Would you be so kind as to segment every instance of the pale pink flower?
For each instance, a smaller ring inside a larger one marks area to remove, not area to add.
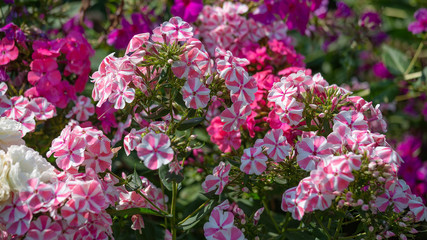
[[[305,212],[310,212],[316,210],[320,210],[322,211],[328,208],[332,205],[332,200],[335,199],[335,195],[332,194],[332,192],[327,190],[323,184],[319,183],[310,177],[305,177],[307,178],[302,179],[297,187],[296,192],[300,195],[297,197],[305,199],[306,208],[305,206]]]
[[[87,211],[89,211],[93,213],[100,213],[103,208],[104,210],[106,204],[105,200],[105,196],[102,188],[100,183],[96,180],[92,180],[90,181],[80,182],[73,187],[72,192],[72,199],[76,200],[77,201],[79,199],[84,200],[87,208]]]
[[[28,232],[27,231],[26,239],[36,240],[40,239],[53,240],[58,239],[59,235],[61,234],[62,230],[61,226],[56,222],[52,222],[51,218],[49,216],[43,215],[31,222],[30,228]]]
[[[282,200],[281,209],[286,212],[290,212],[292,213],[292,217],[297,220],[301,220],[304,215],[305,207],[306,209],[306,204],[305,200],[302,200],[298,198],[296,190],[297,187],[293,187],[285,191],[282,197]]]
[[[85,147],[86,145],[85,140],[80,137],[73,135],[69,135],[71,136],[68,136],[64,145],[58,150],[54,153],[58,167],[64,170],[67,170],[72,167],[76,167],[82,164],[84,160],[84,153]]]
[[[300,123],[303,119],[302,115],[304,110],[305,104],[301,102],[298,102],[294,97],[286,102],[279,108],[277,108],[277,113],[280,117],[281,121],[290,125],[294,126]]]
[[[224,52],[218,48],[217,47],[216,52],[218,54],[218,58],[216,59],[217,69],[218,72],[222,78],[229,82],[232,82],[236,80],[240,80],[242,81],[244,73],[247,73],[243,66],[248,65],[249,63],[248,59],[234,57],[232,53],[230,51]]]
[[[257,83],[255,79],[251,77],[249,77],[247,72],[244,72],[242,78],[239,78],[234,81],[226,81],[226,87],[230,90],[230,94],[233,102],[240,101],[242,101],[248,104],[251,104],[255,99],[255,94],[258,90]]]
[[[334,117],[334,125],[337,121],[346,125],[352,130],[368,130],[368,125],[364,118],[363,114],[359,112],[353,111],[355,110],[352,110],[348,111],[342,111]]]
[[[410,211],[414,214],[416,222],[427,220],[427,209],[422,200],[420,196],[416,198],[408,201]]]
[[[36,122],[35,124],[34,114],[33,112],[27,109],[23,112],[25,113],[19,117],[14,119],[22,124],[22,128],[21,130],[24,137],[27,134],[25,133],[31,132],[35,130]]]
[[[267,99],[271,102],[275,102],[279,107],[280,105],[283,109],[285,107],[287,102],[292,100],[293,98],[297,96],[297,90],[298,90],[292,82],[275,82],[273,86],[271,90],[270,89]]]
[[[245,149],[243,154],[241,158],[241,164],[240,169],[241,171],[246,173],[247,174],[254,174],[259,175],[263,173],[266,169],[267,165],[266,166],[266,162],[268,159],[262,152],[262,148],[257,147],[253,147],[251,148]]]
[[[54,190],[55,192],[54,185],[41,183],[38,178],[34,178],[27,181],[27,188],[23,191],[19,193],[21,199],[27,203],[32,213],[36,213],[41,211],[44,212],[50,207],[50,203],[54,196]]]
[[[27,110],[28,109],[34,113],[36,119],[39,120],[46,120],[56,116],[56,109],[54,105],[48,101],[47,100],[46,98],[42,97],[38,97],[32,99],[27,106]]]
[[[251,107],[243,102],[244,101],[238,101],[233,103],[233,105],[229,108],[223,111],[220,116],[222,122],[224,123],[223,130],[227,132],[230,132],[234,130],[238,130],[241,125],[246,121],[246,117],[250,114],[251,110]]]
[[[220,162],[218,166],[216,166],[213,170],[213,175],[208,175],[205,180],[202,184],[202,187],[205,192],[210,192],[216,189],[215,195],[220,195],[224,189],[225,185],[229,182],[229,177],[228,175],[231,168],[231,164],[225,164],[224,162]]]
[[[142,230],[140,229],[145,228],[145,226],[142,216],[140,214],[136,214],[131,217],[132,222],[131,229],[136,230]]]
[[[263,207],[259,209],[255,212],[253,222],[254,222],[254,226],[256,226],[260,219],[261,215],[264,211],[264,207]]]
[[[309,171],[314,170],[319,162],[323,159],[331,155],[332,153],[328,143],[326,139],[322,136],[315,136],[313,137],[304,138],[296,144],[296,149],[298,154],[297,159],[298,165],[303,169]]]
[[[111,168],[112,159],[114,155],[110,148],[108,153],[101,152],[101,147],[99,147],[101,141],[99,141],[92,145],[88,146],[84,154],[85,159],[83,164],[81,164],[86,166],[85,170],[91,169],[95,171],[96,173],[103,172],[106,170]]]
[[[181,78],[199,78],[203,76],[208,68],[209,60],[207,53],[202,51],[197,48],[193,48],[187,51],[180,55],[179,61],[174,61],[171,68],[176,77]]]
[[[210,99],[210,90],[197,78],[189,78],[184,85],[181,90],[182,95],[186,106],[189,108],[197,109],[200,108],[205,108],[207,105]]]
[[[153,132],[150,132],[143,137],[140,144],[136,148],[138,156],[143,162],[144,160],[144,165],[150,169],[153,170],[160,168],[160,166],[167,164],[173,160],[174,154],[173,150],[170,146],[171,144],[170,140],[168,136],[162,133],[157,134]]]
[[[341,192],[347,188],[350,183],[354,181],[354,177],[347,161],[343,161],[338,158],[332,158],[328,165],[324,165],[324,162],[318,165],[318,169],[315,171],[319,171],[324,172],[325,176],[323,180],[323,183],[328,190],[332,192],[337,191]]]
[[[161,26],[161,32],[167,35],[169,38],[178,40],[179,41],[184,41],[189,38],[193,37],[193,29],[190,24],[184,21],[179,17],[172,17],[168,22],[164,22]]]
[[[209,221],[205,223],[203,228],[204,230],[204,234],[207,240],[210,240],[215,239],[214,236],[217,232],[221,231],[225,231],[234,227],[234,215],[230,212],[221,210],[217,208],[214,208],[211,213],[210,218],[209,216]]]
[[[138,144],[140,144],[142,139],[142,135],[143,133],[147,133],[147,129],[143,129],[136,131],[133,127],[130,132],[124,138],[123,143],[125,152],[127,156],[129,156],[131,151],[135,150]]]
[[[75,115],[75,119],[81,122],[86,121],[88,120],[90,116],[94,115],[95,111],[95,106],[91,103],[91,99],[87,97],[83,96],[79,96],[75,102],[75,105],[65,117],[70,118]]]
[[[131,103],[134,99],[135,95],[135,91],[133,88],[129,88],[128,86],[124,84],[124,82],[119,80],[119,81],[113,83],[112,86],[112,92],[108,99],[111,103],[115,103],[114,108],[117,109],[122,109],[124,108],[126,103]]]
[[[60,211],[63,218],[69,225],[73,227],[77,227],[80,226],[84,224],[88,221],[88,217],[90,212],[88,210],[88,204],[86,204],[86,200],[81,198],[76,198],[78,199],[72,199],[68,200],[66,204],[62,207]]]
[[[263,145],[266,149],[266,152],[268,156],[274,160],[274,161],[279,162],[283,161],[287,156],[289,156],[291,148],[289,143],[288,143],[286,138],[283,134],[283,130],[281,129],[274,129],[272,130],[266,134],[263,140]]]

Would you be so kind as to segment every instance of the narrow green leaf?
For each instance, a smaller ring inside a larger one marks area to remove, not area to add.
[[[212,200],[209,203],[198,212],[194,215],[188,219],[180,225],[178,226],[184,231],[192,228],[207,214],[211,212],[214,206],[216,201]]]
[[[141,116],[142,118],[149,119],[156,119],[167,115],[168,113],[169,115],[169,109],[165,108],[159,108],[158,110],[151,114],[147,116]]]
[[[119,210],[111,209],[107,209],[107,211],[110,215],[115,216],[119,216],[123,217],[127,215],[129,216],[137,214],[150,215],[159,216],[163,216],[161,217],[165,216],[159,212],[153,210],[148,208],[128,208],[130,209]],[[168,216],[167,216],[165,217],[170,217]]]
[[[189,119],[182,122],[177,128],[178,130],[183,131],[191,128],[196,126],[205,120],[204,119],[203,117],[197,117],[195,118]]]

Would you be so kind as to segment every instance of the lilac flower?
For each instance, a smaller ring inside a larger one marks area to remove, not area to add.
[[[201,0],[175,0],[175,2],[171,9],[171,13],[175,16],[179,16],[180,17],[185,21],[190,23],[196,21],[199,14],[202,10],[203,8],[203,1]]]
[[[427,31],[427,9],[425,8],[421,8],[415,12],[414,17],[416,20],[416,21],[409,24],[408,29],[410,31],[414,34],[418,34]]]

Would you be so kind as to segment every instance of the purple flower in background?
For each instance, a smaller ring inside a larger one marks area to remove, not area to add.
[[[107,39],[107,44],[111,45],[118,49],[122,49],[126,48],[129,42],[133,36],[140,33],[149,32],[150,30],[148,18],[147,20],[142,13],[133,13],[131,16],[132,24],[128,22],[124,17],[122,20],[122,29],[116,29],[109,33]]]
[[[171,9],[171,13],[175,16],[179,16],[180,17],[185,21],[190,23],[196,21],[199,14],[202,10],[203,8],[203,1],[201,0],[175,0],[175,2]]]
[[[340,1],[336,3],[337,7],[337,10],[335,12],[335,17],[338,18],[345,18],[349,17],[353,15],[353,13],[351,9],[348,5],[341,1]]]
[[[374,12],[365,12],[361,17],[359,21],[359,25],[362,27],[365,27],[369,29],[376,29],[381,23],[382,22],[380,17],[378,13]]]
[[[386,67],[384,63],[382,62],[377,62],[372,68],[374,75],[380,78],[384,79],[388,79],[393,77],[393,76]]]
[[[416,20],[416,21],[409,24],[408,29],[410,31],[414,34],[418,34],[427,31],[427,9],[423,8],[421,8],[415,12],[414,17]]]
[[[323,19],[326,17],[328,10],[328,8],[329,0],[312,0],[311,6],[310,9],[314,14],[316,16],[321,19]]]
[[[408,135],[404,139],[401,143],[398,144],[396,150],[402,158],[404,162],[399,169],[398,173],[407,183],[416,194],[423,195],[426,189],[424,188],[426,177],[427,169],[425,163],[423,164],[418,155],[420,154],[422,142],[421,139],[414,136]],[[422,181],[421,186],[418,181]]]

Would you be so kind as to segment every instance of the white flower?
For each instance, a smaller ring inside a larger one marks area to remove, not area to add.
[[[8,146],[16,145],[20,145],[25,144],[24,140],[22,138],[22,133],[19,131],[23,129],[23,128],[22,124],[16,121],[6,118],[2,117],[1,119],[0,117],[0,150],[8,151],[7,150]]]
[[[39,178],[43,182],[47,183],[54,179],[56,175],[54,171],[54,167],[36,151],[24,145],[19,146],[15,145],[10,147],[9,148],[6,157],[10,159],[11,165],[8,177],[9,184],[12,191],[20,191],[25,189],[28,180],[34,178]]]
[[[8,182],[7,177],[8,176],[11,164],[10,160],[6,157],[6,155],[4,151],[0,150],[0,203],[5,201],[9,199],[10,195],[10,187]]]

